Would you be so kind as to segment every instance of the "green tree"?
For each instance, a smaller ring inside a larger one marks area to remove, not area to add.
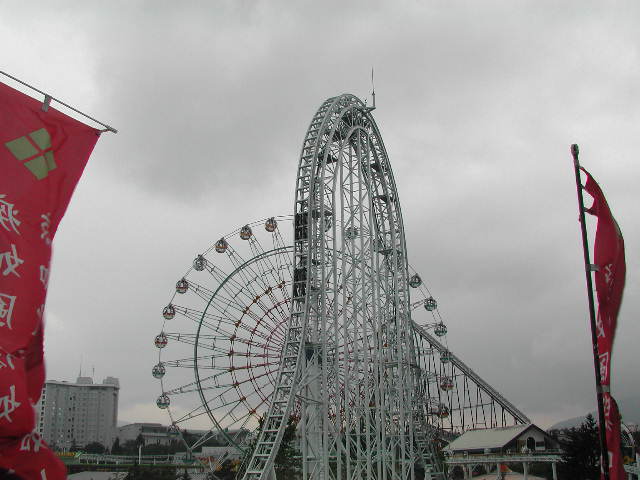
[[[170,451],[170,447],[166,445],[154,444],[150,444],[143,446],[142,451],[143,455],[166,455],[173,452]]]
[[[86,445],[83,450],[87,453],[99,454],[103,454],[104,453],[106,449],[101,443],[97,442],[94,441]]]
[[[295,479],[299,477],[302,469],[300,453],[295,446],[295,435],[297,427],[297,421],[290,417],[284,432],[280,448],[275,459],[275,469],[277,478]]]
[[[134,465],[128,469],[126,480],[176,480],[176,470],[174,466],[167,467],[167,466],[159,467],[161,466],[144,466]]]
[[[111,449],[111,453],[115,455],[123,454],[122,453],[122,447],[120,446],[120,442],[118,437],[116,437],[115,441],[114,441]]]
[[[300,452],[295,447],[295,435],[297,427],[297,421],[292,417],[290,417],[284,432],[279,451],[275,458],[274,467],[277,478],[285,478],[289,480],[300,478],[302,467]],[[247,452],[236,473],[235,478],[238,479],[242,478],[249,462],[257,441],[257,437],[250,444],[246,451]],[[262,417],[259,421],[261,429],[263,420]]]
[[[121,453],[121,454],[128,455],[137,455],[138,451],[138,445],[137,445],[135,440],[129,440],[124,443],[125,444],[120,445]]]
[[[580,427],[570,429],[565,431],[566,439],[563,443],[563,453],[561,462],[559,464],[559,470],[561,478],[570,479],[595,480],[600,479],[599,430],[593,417],[590,413]]]

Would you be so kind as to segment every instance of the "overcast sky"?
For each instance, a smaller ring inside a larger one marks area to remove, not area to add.
[[[292,212],[295,175],[300,147],[310,119],[324,99],[347,91],[365,99],[370,92],[370,70],[374,66],[378,109],[374,113],[388,151],[399,190],[411,263],[427,281],[449,326],[448,345],[464,361],[542,427],[587,412],[596,405],[575,184],[569,145],[580,143],[582,163],[600,183],[625,236],[628,274],[614,357],[613,394],[640,409],[639,299],[640,113],[640,5],[636,2],[409,1],[377,2],[246,1],[168,2],[14,2],[0,0],[1,68],[119,129],[100,138],[56,237],[47,308],[46,355],[49,379],[76,380],[82,358],[84,373],[120,378],[120,420],[169,422],[155,404],[160,385],[149,373],[158,356],[152,342],[161,327],[160,312],[192,258],[222,235],[252,220]]]

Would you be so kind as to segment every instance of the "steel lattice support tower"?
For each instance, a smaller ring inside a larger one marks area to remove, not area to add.
[[[369,479],[402,480],[414,479],[417,465],[427,470],[426,478],[440,478],[433,450],[432,435],[426,422],[427,408],[420,393],[422,381],[411,322],[407,256],[400,204],[388,157],[370,108],[353,95],[345,94],[325,101],[313,117],[303,144],[296,181],[294,228],[294,258],[291,311],[273,396],[244,479],[268,479],[287,421],[298,404],[304,479]]]

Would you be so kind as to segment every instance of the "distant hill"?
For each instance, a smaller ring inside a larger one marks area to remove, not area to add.
[[[623,422],[627,424],[633,424],[640,425],[640,398],[636,397],[626,397],[617,400],[621,413]],[[587,414],[586,415],[571,418],[554,424],[550,429],[562,429],[576,427],[580,426],[586,418]],[[590,413],[597,419],[597,412],[594,411]]]
[[[158,423],[156,422],[135,422],[124,420],[118,420],[117,422],[117,426],[118,428],[124,426],[136,423]]]
[[[549,430],[560,429],[565,429],[577,427],[581,425],[585,420],[587,415],[575,417],[561,421],[551,426]],[[591,412],[595,419],[596,417],[596,412]]]

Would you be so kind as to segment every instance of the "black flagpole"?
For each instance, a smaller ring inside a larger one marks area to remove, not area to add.
[[[580,176],[580,166],[578,158],[579,152],[578,144],[572,144],[571,151],[574,162],[575,174],[580,216],[580,220],[583,244],[584,260],[587,287],[593,354],[596,384],[597,400],[599,423],[599,432],[602,468],[605,480],[609,480],[609,459],[605,428],[605,421],[603,403],[603,388],[601,382],[601,378],[599,364],[599,355],[597,342],[596,321],[592,280],[591,273],[597,267],[590,264],[590,259],[585,218],[585,212],[581,181]]]

